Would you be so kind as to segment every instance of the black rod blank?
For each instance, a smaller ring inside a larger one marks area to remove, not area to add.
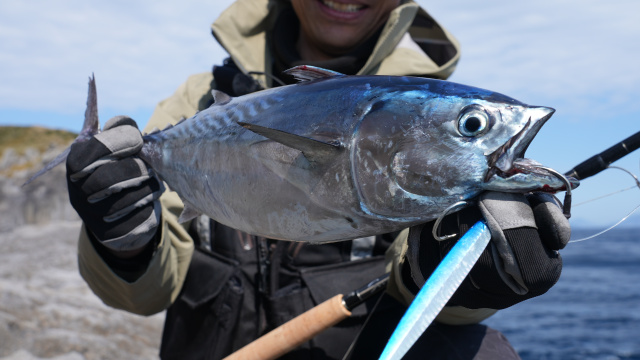
[[[612,163],[627,155],[640,147],[640,132],[637,133],[614,145],[600,153],[595,155],[579,164],[569,171],[565,173],[566,176],[570,176],[580,180],[590,177],[604,170]]]
[[[380,293],[386,289],[389,277],[389,273],[387,273],[371,281],[359,289],[355,290],[348,294],[343,298],[343,303],[346,309],[350,311],[359,305],[363,303],[368,299],[375,295]]]

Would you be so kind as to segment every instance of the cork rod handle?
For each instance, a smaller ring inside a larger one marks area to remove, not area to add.
[[[309,340],[326,329],[336,324],[350,316],[351,312],[345,308],[342,302],[343,295],[339,294],[300,315],[259,338],[225,358],[225,360],[258,360],[275,359],[285,354]]]

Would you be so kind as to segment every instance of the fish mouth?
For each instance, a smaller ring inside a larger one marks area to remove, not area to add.
[[[547,107],[533,107],[529,109],[530,116],[524,127],[499,148],[487,156],[488,170],[484,176],[485,189],[498,191],[517,192],[539,191],[554,192],[566,190],[566,183],[555,174],[534,160],[524,158],[524,154],[532,141],[546,121],[553,115],[555,109]],[[579,181],[574,178],[566,178],[573,189],[579,185]]]

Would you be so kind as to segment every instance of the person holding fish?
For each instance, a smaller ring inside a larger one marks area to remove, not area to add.
[[[265,333],[336,294],[347,292],[391,270],[387,293],[354,310],[353,315],[282,358],[293,359],[376,358],[412,298],[457,239],[482,217],[491,227],[492,243],[438,317],[405,358],[470,358],[513,359],[520,358],[502,334],[479,323],[501,309],[546,292],[559,279],[562,263],[558,250],[568,243],[569,225],[554,197],[540,193],[483,192],[476,204],[445,217],[435,234],[460,234],[450,240],[434,239],[433,221],[402,231],[312,246],[304,241],[281,241],[246,233],[204,216],[189,215],[178,194],[166,189],[155,173],[138,156],[144,142],[135,121],[123,116],[108,120],[103,131],[88,141],[73,144],[67,162],[70,201],[84,222],[79,241],[79,271],[92,290],[109,306],[146,316],[167,310],[160,356],[164,359],[221,359]],[[406,75],[446,80],[454,70],[460,57],[459,42],[416,3],[404,0],[237,0],[212,25],[213,35],[231,56],[211,72],[191,76],[171,97],[159,103],[144,131],[166,127],[212,106],[238,96],[297,82],[284,71],[299,65],[315,66],[348,75]],[[490,156],[495,164],[486,176],[509,176],[500,162],[504,153],[523,152],[531,138],[523,131]],[[494,120],[469,114],[460,130],[467,137],[480,132]],[[545,108],[539,110],[542,124],[553,112]],[[269,104],[262,102],[245,113],[259,112]]]

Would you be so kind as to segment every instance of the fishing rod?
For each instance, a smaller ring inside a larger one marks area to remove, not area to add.
[[[380,359],[398,359],[402,357],[430,324],[458,287],[490,240],[490,233],[484,222],[478,222],[456,243],[421,289],[401,320],[389,341]],[[385,289],[390,275],[386,274],[345,296],[339,294],[309,310],[261,337],[225,358],[227,360],[274,359],[289,352],[328,328],[351,316],[351,310]],[[564,174],[580,180],[590,177],[610,167],[610,164],[640,148],[640,132],[631,136],[575,166]]]
[[[582,180],[597,174],[606,169],[614,162],[629,154],[639,148],[640,148],[640,131],[616,144],[584,161],[565,173],[566,176],[570,176],[580,180]]]
[[[491,239],[491,234],[484,222],[480,221],[462,236],[437,267],[417,295],[398,325],[381,356],[380,359],[399,359],[413,344],[435,318],[467,275]],[[387,273],[345,296],[338,294],[257,339],[225,358],[224,360],[254,360],[275,359],[289,352],[330,327],[351,316],[351,310],[363,303],[368,299],[386,289],[389,277]],[[410,341],[403,341],[408,337]]]
[[[226,357],[224,360],[264,360],[275,359],[296,348],[330,327],[351,316],[352,310],[373,296],[385,290],[388,282],[389,274],[387,273],[346,295],[339,294],[314,307],[266,334]]]
[[[623,168],[615,166],[611,166],[612,163],[640,148],[640,131],[618,143],[582,162],[566,173],[567,176],[572,176],[581,179],[587,178],[607,169],[615,168],[623,171],[632,176],[636,184],[633,186],[586,201],[582,202],[581,204],[603,198],[620,192],[629,190],[636,187],[640,188],[640,181],[636,175]],[[593,235],[583,238],[570,240],[570,243],[580,242],[594,238],[603,234],[611,230],[616,227],[631,216],[634,212],[638,210],[640,206],[637,206],[621,219],[613,225]]]
[[[456,290],[461,282],[475,264],[477,259],[488,243],[491,237],[490,232],[483,221],[478,221],[454,246],[441,262],[418,293],[397,326],[378,360],[400,360],[423,333]],[[608,168],[610,164],[622,158],[640,147],[640,132],[639,132],[582,162],[566,173],[566,176],[572,176],[579,180],[585,179],[598,173]],[[565,178],[567,185],[567,192],[563,212],[568,219],[570,211],[570,194],[571,186]]]

